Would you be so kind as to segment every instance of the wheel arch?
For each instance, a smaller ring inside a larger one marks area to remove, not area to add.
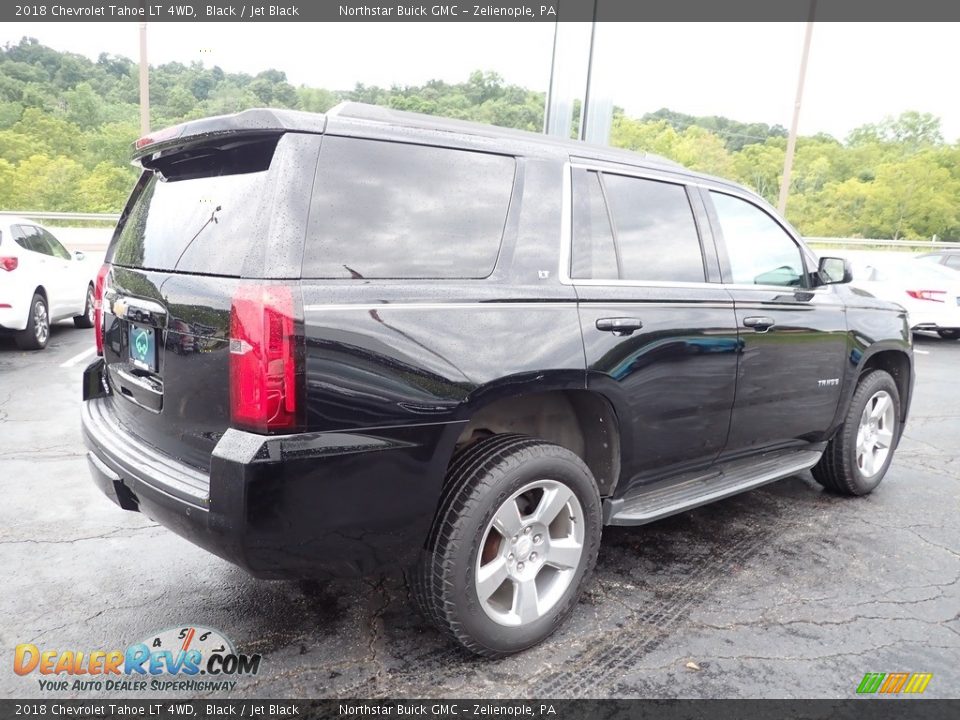
[[[619,479],[621,464],[621,446],[619,421],[613,405],[608,398],[597,392],[583,388],[583,373],[577,373],[577,382],[572,383],[562,378],[539,374],[531,382],[518,382],[516,378],[496,382],[478,389],[459,407],[458,418],[465,421],[455,444],[455,451],[489,435],[509,432],[525,434],[565,447],[579,456],[592,471],[601,496],[609,496],[615,488]]]
[[[913,386],[915,377],[912,354],[907,346],[897,343],[882,342],[871,346],[864,351],[844,397],[844,401],[838,410],[838,417],[841,421],[845,415],[851,399],[862,377],[872,370],[882,370],[890,374],[896,384],[900,398],[900,432],[902,433],[912,399]]]

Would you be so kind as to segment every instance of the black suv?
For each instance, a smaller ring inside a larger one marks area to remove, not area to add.
[[[883,479],[905,423],[913,382],[911,336],[903,309],[850,289],[844,261],[813,256],[790,227],[753,193],[723,180],[696,174],[663,159],[530,134],[347,103],[324,115],[265,109],[191,122],[138,140],[135,155],[143,171],[115,231],[96,289],[98,358],[84,373],[83,426],[94,480],[119,507],[140,512],[260,578],[286,578],[412,568],[418,603],[436,624],[477,654],[497,656],[527,648],[547,636],[571,610],[596,560],[603,525],[640,525],[810,469],[826,489],[850,495],[868,494]]]

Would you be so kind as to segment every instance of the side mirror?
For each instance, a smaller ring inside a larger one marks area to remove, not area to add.
[[[821,257],[819,261],[818,273],[821,285],[849,283],[853,280],[852,267],[850,263],[847,259],[835,257]]]
[[[82,261],[85,260],[85,253],[79,250],[75,251],[74,252],[74,259],[78,261]]]

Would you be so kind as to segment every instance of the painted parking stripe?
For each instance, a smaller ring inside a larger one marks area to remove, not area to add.
[[[95,346],[86,349],[60,364],[60,367],[72,367],[97,351]]]

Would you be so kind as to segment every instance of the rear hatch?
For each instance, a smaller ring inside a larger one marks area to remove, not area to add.
[[[291,407],[298,368],[282,364],[284,357],[292,361],[298,334],[296,319],[300,314],[298,281],[305,220],[305,200],[293,198],[291,191],[312,180],[319,137],[292,132],[211,133],[141,158],[144,171],[123,213],[107,254],[102,297],[104,358],[111,392],[107,406],[122,429],[163,453],[207,472],[214,446],[230,425],[266,432],[295,429],[302,408]],[[260,394],[273,399],[266,418]]]

